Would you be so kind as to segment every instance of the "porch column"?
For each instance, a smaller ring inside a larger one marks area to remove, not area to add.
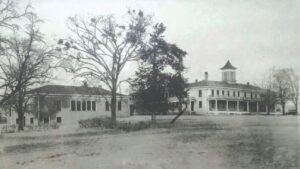
[[[206,105],[207,107],[206,108],[208,114],[210,110],[210,102],[207,98]]]
[[[239,112],[239,101],[237,101],[237,112]]]
[[[215,103],[215,111],[218,111],[218,100],[216,98]]]
[[[259,111],[259,102],[257,102],[257,114]]]
[[[249,101],[247,101],[247,112],[249,112]]]
[[[39,127],[40,124],[40,120],[39,122],[40,118],[40,105],[39,100],[40,102],[39,98],[39,94],[37,97],[38,97],[37,102],[37,124]]]
[[[266,104],[266,114],[268,112],[268,108],[269,108]]]
[[[228,111],[228,100],[226,100],[226,111]]]

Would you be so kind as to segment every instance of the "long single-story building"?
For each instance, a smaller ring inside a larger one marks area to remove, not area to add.
[[[78,121],[80,120],[104,116],[110,116],[110,102],[111,100],[110,91],[101,88],[80,86],[47,85],[31,90],[28,95],[30,99],[24,118],[25,126],[30,125],[38,125],[38,118],[40,124],[46,124],[54,122],[64,125],[78,125]],[[116,111],[117,117],[123,117],[130,116],[129,109],[129,96],[121,94],[117,94],[117,107]],[[6,120],[8,124],[18,124],[19,120],[16,112],[12,111],[6,113],[8,118]]]

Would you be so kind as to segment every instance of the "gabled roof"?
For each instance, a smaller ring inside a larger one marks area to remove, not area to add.
[[[235,88],[247,90],[263,90],[262,88],[252,85],[237,83],[229,83],[222,81],[209,81],[203,80],[198,82],[192,83],[191,84],[190,82],[189,87],[218,87]]]
[[[111,93],[111,92],[102,88],[91,87],[79,86],[72,86],[54,85],[46,85],[29,91],[30,94],[50,94],[69,95],[110,95]],[[123,95],[118,93],[117,95]]]
[[[230,69],[238,69],[236,67],[232,66],[232,65],[229,60],[228,60],[226,64],[221,68],[221,70]]]

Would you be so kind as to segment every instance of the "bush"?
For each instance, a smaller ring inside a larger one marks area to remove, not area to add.
[[[80,128],[102,128],[115,129],[129,132],[132,131],[136,131],[146,129],[152,126],[150,122],[139,122],[135,123],[127,122],[119,122],[113,127],[111,123],[111,119],[107,117],[105,118],[95,118],[84,120],[80,120],[79,123]]]
[[[59,128],[59,124],[56,122],[51,122],[50,125],[51,128],[54,129],[58,129]]]
[[[12,133],[16,132],[17,129],[17,125],[13,124],[14,125],[9,125],[8,124],[1,126],[1,129],[0,129],[2,133]]]
[[[97,128],[99,127],[110,128],[112,127],[110,118],[106,117],[104,118],[94,118],[83,120],[79,120],[79,124],[80,128]]]

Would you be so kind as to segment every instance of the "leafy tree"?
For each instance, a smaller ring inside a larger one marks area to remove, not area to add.
[[[137,105],[143,107],[147,111],[151,113],[152,117],[152,122],[156,122],[156,114],[161,113],[167,112],[168,108],[168,98],[165,94],[169,92],[168,89],[171,87],[173,90],[174,86],[170,86],[171,82],[179,79],[174,75],[172,78],[172,74],[175,74],[179,72],[182,72],[184,68],[183,63],[183,59],[186,54],[187,53],[176,46],[176,45],[166,42],[163,35],[166,29],[162,23],[158,23],[153,28],[153,33],[150,34],[150,38],[148,43],[140,50],[140,62],[141,66],[136,74],[137,78],[133,80],[133,87],[136,92],[135,94],[136,98]],[[167,69],[170,69],[169,73]]]
[[[188,86],[187,81],[183,76],[181,72],[182,71],[178,71],[175,75],[172,76],[170,81],[169,84],[169,93],[172,93],[177,99],[179,104],[178,107],[179,112],[178,113],[175,117],[176,118],[172,119],[171,123],[173,123],[186,111],[187,107],[188,100],[187,99]]]
[[[150,23],[150,16],[145,16],[142,11],[137,12],[134,10],[127,12],[128,17],[121,22],[117,22],[114,16],[99,16],[88,19],[84,19],[79,17],[70,17],[68,20],[68,25],[71,35],[68,39],[60,39],[58,43],[64,45],[63,50],[61,48],[57,50],[65,51],[65,56],[62,60],[63,66],[68,71],[75,73],[75,77],[81,77],[81,78],[97,80],[100,87],[102,84],[111,91],[111,99],[110,103],[111,109],[111,121],[113,125],[116,123],[116,107],[117,89],[120,82],[120,75],[124,67],[129,61],[133,61],[137,59],[138,53],[142,46],[146,33],[147,28]]]

